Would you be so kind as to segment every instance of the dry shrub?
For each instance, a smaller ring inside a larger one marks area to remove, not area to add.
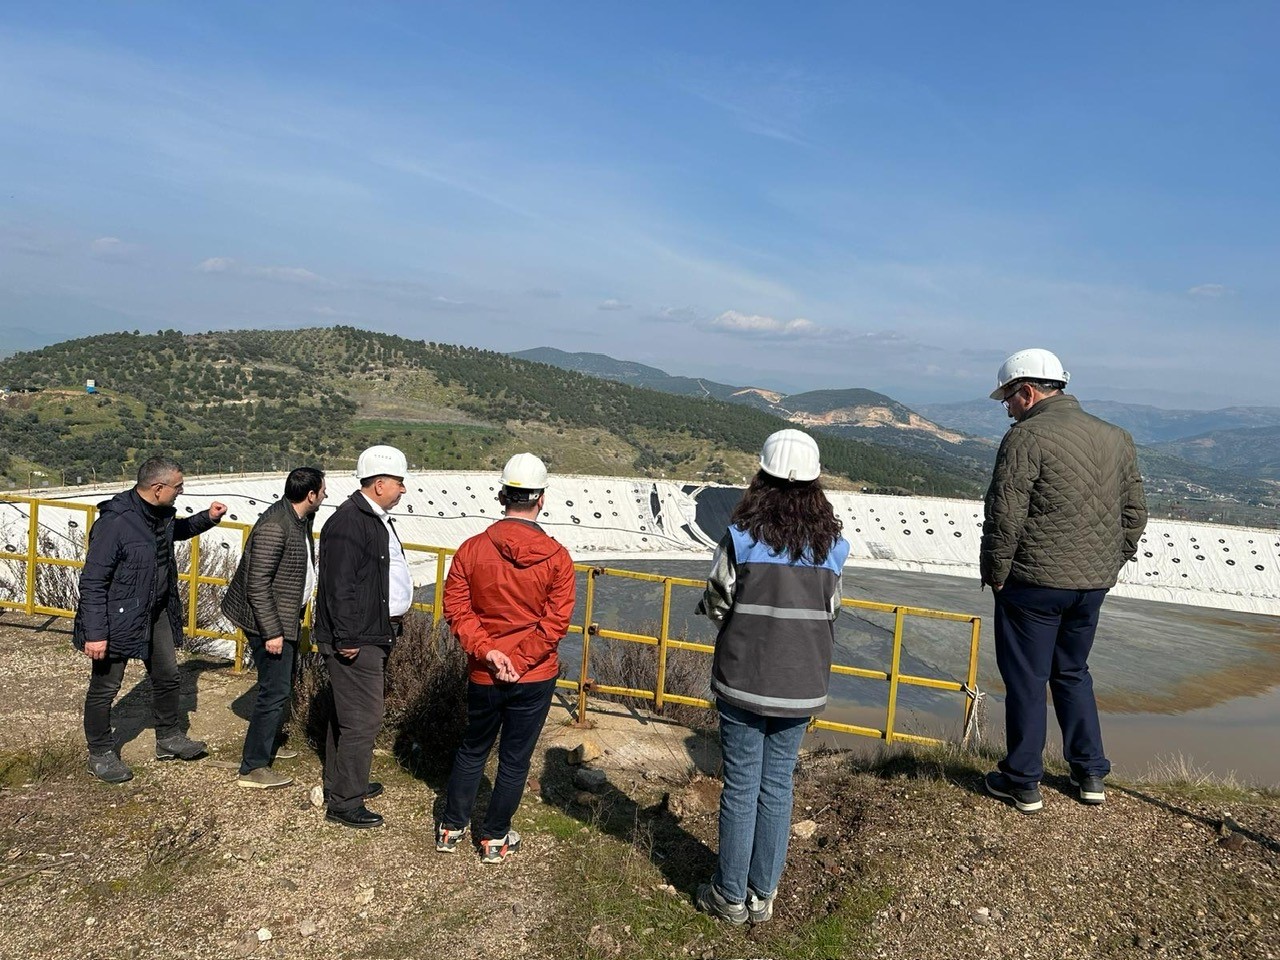
[[[648,690],[656,689],[658,666],[658,650],[656,646],[625,641],[596,639],[590,646],[590,674],[598,684]],[[711,658],[709,654],[681,649],[668,649],[664,688],[666,692],[712,700],[710,689]],[[661,715],[678,723],[697,729],[714,727],[718,721],[714,710],[679,704],[665,704]],[[652,702],[646,699],[605,694],[592,694],[638,708],[652,708]]]
[[[385,713],[381,739],[391,745],[401,765],[418,775],[448,771],[466,728],[467,668],[466,656],[443,623],[433,627],[427,615],[415,614],[406,619],[404,634],[397,642],[388,663],[385,694]],[[295,692],[292,732],[307,739],[318,748],[324,745],[326,727],[333,708],[326,668],[320,655],[311,653],[302,660]]]
[[[75,610],[79,599],[79,568],[40,563],[36,565],[35,600],[37,605],[58,609]],[[83,539],[59,537],[48,531],[40,531],[37,540],[37,553],[40,558],[82,560],[84,555]],[[26,596],[27,562],[19,560],[0,561],[0,597],[16,602],[25,602]],[[19,549],[25,550],[25,544]]]

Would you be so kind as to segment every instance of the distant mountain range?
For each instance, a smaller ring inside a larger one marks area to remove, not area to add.
[[[886,395],[866,389],[822,390],[790,395],[752,386],[736,386],[698,378],[672,376],[657,368],[593,353],[574,353],[543,347],[512,355],[601,378],[670,393],[719,399],[766,411],[803,428],[895,448],[937,459],[965,471],[988,471],[1010,422],[1002,406],[986,398],[958,403],[920,405],[914,410]],[[1139,444],[1144,476],[1157,503],[1206,502],[1224,498],[1257,508],[1248,516],[1251,522],[1273,522],[1267,505],[1280,506],[1280,446],[1280,407],[1235,407],[1212,411],[1169,410],[1109,401],[1083,401],[1087,411],[1128,429]],[[1199,511],[1203,517],[1215,515],[1205,507]]]

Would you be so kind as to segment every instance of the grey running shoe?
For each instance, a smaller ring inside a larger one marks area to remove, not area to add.
[[[446,853],[452,853],[456,852],[458,844],[465,836],[467,832],[467,826],[455,830],[439,823],[436,830],[436,851]]]
[[[518,852],[521,844],[521,838],[519,833],[511,829],[503,838],[484,839],[480,841],[481,863],[501,863],[509,854]]]
[[[1106,798],[1105,789],[1102,777],[1087,775],[1079,771],[1072,771],[1070,778],[1071,785],[1078,788],[1080,802],[1089,805],[1098,805],[1104,803]]]
[[[275,750],[275,759],[282,760],[287,760],[296,759],[299,755],[298,750],[285,746],[281,746]]]
[[[1011,801],[1018,811],[1025,814],[1033,813],[1042,809],[1044,803],[1037,783],[1026,788],[1013,783],[1003,772],[993,771],[986,775],[985,786],[988,793],[993,796]]]
[[[736,925],[745,924],[749,918],[749,910],[745,903],[732,903],[723,896],[712,881],[699,886],[695,900],[697,909],[715,918],[724,920]]]
[[[259,767],[238,776],[237,783],[240,787],[263,789],[278,789],[287,787],[293,783],[292,778],[276,772],[269,767]]]
[[[193,740],[182,734],[178,733],[164,738],[156,738],[156,760],[171,760],[176,759],[193,760],[203,756],[208,752],[206,742]]]
[[[772,919],[774,902],[776,897],[776,891],[765,898],[760,896],[748,887],[748,895],[746,901],[750,922],[754,924],[766,922]]]
[[[103,754],[90,754],[88,760],[88,771],[102,781],[110,783],[121,783],[132,779],[133,773],[130,767],[118,756],[113,751]]]

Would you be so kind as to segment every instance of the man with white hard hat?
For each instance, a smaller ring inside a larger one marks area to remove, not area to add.
[[[1044,805],[1039,789],[1047,727],[1046,685],[1050,688],[1072,782],[1084,804],[1100,804],[1106,799],[1103,779],[1111,769],[1104,752],[1088,659],[1106,592],[1116,583],[1121,567],[1135,556],[1148,516],[1134,442],[1128,432],[1085,413],[1075,398],[1062,392],[1071,378],[1055,354],[1035,347],[1012,354],[1001,366],[991,399],[1002,401],[1014,422],[1001,443],[986,500],[980,560],[981,580],[995,591],[995,634],[997,663],[1006,688],[1006,757],[986,779],[987,792],[1011,802],[1022,813],[1034,813]]]
[[[444,585],[444,616],[469,659],[468,726],[447,786],[445,808],[437,828],[437,851],[453,853],[467,830],[486,760],[500,733],[499,764],[478,843],[483,863],[498,863],[520,848],[520,834],[511,828],[511,818],[519,804],[529,772],[531,756],[551,704],[559,669],[557,647],[568,628],[575,604],[576,588],[573,564],[565,548],[544,532],[536,521],[542,509],[548,479],[545,464],[530,452],[513,456],[502,471],[499,498],[505,516],[459,547]]]
[[[384,709],[383,693],[387,660],[412,601],[412,583],[406,558],[389,513],[406,491],[407,462],[404,453],[393,446],[375,445],[361,452],[355,472],[361,487],[339,507],[322,528],[313,634],[328,669],[334,699],[325,749],[324,784],[328,820],[353,828],[381,827],[384,818],[365,807],[365,800],[382,793],[382,785],[369,782],[374,742],[382,724]]]

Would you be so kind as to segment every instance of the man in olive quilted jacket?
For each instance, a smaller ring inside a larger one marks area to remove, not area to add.
[[[988,793],[1012,802],[1021,813],[1034,813],[1044,805],[1039,791],[1047,726],[1046,684],[1051,691],[1071,780],[1084,804],[1105,802],[1103,779],[1111,770],[1104,751],[1088,661],[1104,598],[1136,551],[1148,517],[1134,443],[1129,433],[1084,412],[1075,398],[1062,392],[1070,378],[1055,355],[1037,347],[1012,354],[1001,367],[991,397],[1004,403],[1014,423],[1003,438],[986,498],[980,565],[982,581],[995,591],[995,632],[997,663],[1006,688],[1007,756],[985,780]]]

